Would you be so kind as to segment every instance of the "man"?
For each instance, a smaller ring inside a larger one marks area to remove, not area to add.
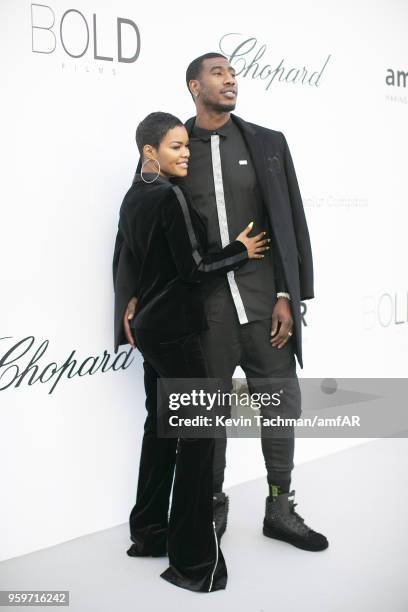
[[[236,366],[240,365],[246,374],[250,392],[275,390],[273,381],[278,378],[288,381],[287,415],[298,417],[301,413],[300,396],[296,371],[295,354],[302,368],[300,301],[313,298],[313,265],[309,234],[292,159],[285,137],[282,133],[246,122],[232,113],[236,105],[238,89],[234,69],[226,57],[218,53],[208,53],[191,62],[186,72],[186,83],[196,105],[196,116],[185,122],[190,136],[190,158],[188,175],[181,182],[189,191],[194,205],[206,224],[209,250],[223,246],[250,221],[254,221],[254,233],[265,229],[272,240],[269,254],[260,265],[254,262],[241,271],[231,272],[226,276],[204,284],[205,305],[209,329],[202,334],[202,343],[211,377],[223,379],[229,386]],[[329,546],[325,536],[310,529],[295,510],[294,491],[290,491],[294,451],[294,427],[274,427],[268,436],[262,428],[262,449],[267,471],[268,493],[263,529],[264,535],[285,541],[305,550],[321,551]],[[214,511],[218,534],[222,535],[226,527],[229,499],[222,491],[225,466],[226,438],[218,438],[216,442],[214,461]],[[130,331],[126,322],[134,310],[134,301],[130,301],[124,319],[126,337],[131,341]],[[122,323],[122,314],[116,318],[118,330]]]

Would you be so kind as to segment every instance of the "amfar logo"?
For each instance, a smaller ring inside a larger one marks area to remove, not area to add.
[[[408,71],[398,70],[394,70],[388,67],[387,74],[385,80],[386,84],[390,86],[401,87],[405,88],[407,85],[408,75]]]
[[[110,62],[114,61],[112,49],[109,55],[102,54],[101,49],[107,47],[98,31],[98,21],[97,16],[94,12],[91,18],[87,17],[78,9],[72,8],[65,10],[60,17],[50,6],[41,4],[31,4],[31,15],[32,49],[33,53],[51,54],[55,52],[59,45],[69,57],[77,59],[92,53],[95,60]],[[122,63],[134,63],[139,56],[141,43],[139,29],[133,21],[127,18],[117,17],[116,22],[115,60]],[[131,53],[125,55],[123,51],[123,41],[125,28],[129,37],[129,27],[132,32],[134,40]]]
[[[304,66],[292,66],[288,67],[283,57],[278,64],[267,64],[263,58],[267,50],[266,44],[259,44],[257,38],[253,37],[248,37],[238,33],[228,33],[221,37],[219,44],[219,48],[222,53],[227,56],[230,62],[236,70],[237,76],[247,77],[251,79],[259,79],[266,82],[265,88],[267,91],[274,82],[297,85],[306,85],[318,87],[324,71],[331,57],[330,53],[324,61],[322,66],[317,69]],[[225,49],[228,45],[229,50]]]
[[[308,326],[306,318],[307,312],[307,304],[304,302],[300,302],[301,318],[301,323],[306,327]]]

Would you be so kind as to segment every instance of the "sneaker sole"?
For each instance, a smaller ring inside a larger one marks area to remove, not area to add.
[[[265,527],[263,527],[263,534],[267,537],[278,540],[283,541],[303,550],[311,551],[315,552],[319,551],[324,550],[328,548],[328,544],[312,546],[300,543],[294,540],[291,540],[288,536],[288,538],[279,535]]]

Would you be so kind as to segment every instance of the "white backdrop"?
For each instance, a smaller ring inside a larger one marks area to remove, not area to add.
[[[118,356],[113,355],[113,295],[111,263],[120,203],[132,179],[138,157],[134,140],[135,125],[150,111],[165,110],[185,120],[195,112],[184,81],[187,63],[204,52],[224,50],[239,73],[239,99],[235,114],[285,133],[293,156],[308,219],[315,262],[315,300],[307,302],[303,377],[406,376],[408,304],[405,245],[407,217],[406,156],[408,99],[403,75],[392,85],[392,71],[408,72],[406,45],[407,5],[401,0],[364,1],[260,2],[252,6],[207,1],[198,12],[198,4],[183,1],[170,6],[162,0],[143,5],[132,1],[45,0],[46,5],[34,5],[24,0],[1,0],[0,8],[2,177],[0,183],[2,208],[0,242],[2,298],[0,302],[0,487],[0,560],[12,557],[127,521],[135,496],[144,407],[142,371],[139,354],[124,346]],[[258,440],[232,440],[229,445],[227,485],[265,474]],[[304,440],[297,440],[296,463],[362,440]],[[118,62],[117,18],[121,21],[121,53],[130,59],[136,53],[139,34],[140,54],[133,62]],[[312,83],[294,81],[295,71],[306,68]],[[284,69],[274,76],[267,70]]]

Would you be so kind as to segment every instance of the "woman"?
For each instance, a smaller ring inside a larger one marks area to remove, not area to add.
[[[186,176],[188,169],[188,133],[180,120],[166,113],[151,113],[138,125],[136,139],[143,163],[141,174],[136,176],[121,205],[119,227],[123,245],[118,259],[115,289],[119,289],[129,264],[132,269],[132,293],[138,300],[132,326],[137,348],[161,378],[207,378],[207,369],[200,343],[199,332],[207,328],[200,288],[201,281],[209,274],[224,274],[245,264],[249,258],[262,259],[268,243],[264,232],[250,239],[251,224],[228,246],[216,252],[205,253],[206,240],[204,224],[189,203],[188,194],[170,182],[170,178]],[[146,401],[148,411],[142,448],[136,504],[130,516],[132,547],[128,554],[136,556],[163,555],[168,549],[169,567],[161,576],[178,586],[195,591],[213,591],[225,588],[227,577],[226,566],[218,541],[212,514],[212,467],[214,440],[206,438],[184,438],[157,438],[157,421],[156,398],[151,384],[146,384],[153,396]],[[176,466],[170,518],[167,522],[168,505],[175,462]]]

